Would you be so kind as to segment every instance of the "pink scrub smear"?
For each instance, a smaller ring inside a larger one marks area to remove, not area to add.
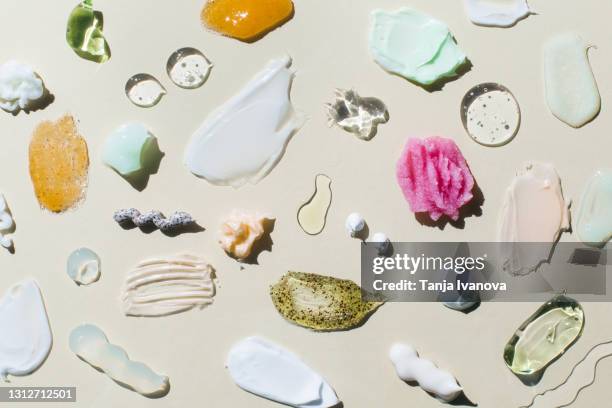
[[[472,190],[475,182],[463,155],[453,140],[436,136],[423,139],[417,138],[409,138],[397,163],[396,174],[398,183],[404,195],[410,206],[411,211],[415,213],[427,213],[432,221],[437,221],[444,215],[457,222],[460,208],[472,200],[473,196]]]

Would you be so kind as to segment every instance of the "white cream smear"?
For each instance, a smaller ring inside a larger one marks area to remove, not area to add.
[[[549,259],[551,252],[561,233],[570,229],[570,221],[569,204],[565,199],[563,195],[560,178],[552,165],[539,163],[528,163],[518,173],[506,191],[501,212],[499,238],[501,243],[502,268],[512,275],[525,275],[534,271],[543,262]],[[514,245],[512,244],[525,242],[538,243],[539,245]]]
[[[519,21],[527,17],[532,13],[526,0],[464,0],[464,4],[467,15],[474,24],[484,26],[509,27],[513,26]]]
[[[582,242],[595,247],[603,247],[612,237],[612,170],[608,169],[606,170],[598,170],[590,179],[586,185],[580,201],[580,205],[576,220],[576,230]]]
[[[51,349],[52,343],[52,336],[40,289],[34,280],[29,279],[16,284],[7,290],[0,302],[0,378],[7,382],[7,375],[21,376],[29,374],[36,370],[46,359]]]
[[[13,239],[7,235],[14,233],[15,227],[15,223],[5,198],[1,193],[0,196],[0,246],[9,249],[13,248]]]
[[[601,108],[601,99],[597,84],[588,59],[588,46],[578,34],[572,32],[558,35],[549,40],[544,47],[544,74],[546,99],[550,110],[558,119],[575,128],[582,127],[597,116]]]
[[[187,254],[172,257],[143,261],[136,268],[127,275],[122,294],[123,310],[126,316],[165,316],[182,312],[196,308],[203,308],[213,302],[215,293],[214,272],[213,267],[200,257]]]
[[[289,93],[294,74],[289,68],[292,60],[287,56],[270,61],[262,71],[258,74],[236,95],[210,115],[192,137],[185,151],[184,161],[189,170],[195,175],[206,179],[213,184],[238,187],[248,182],[255,184],[265,177],[281,159],[291,138],[304,122],[303,116],[295,113],[289,97]]]
[[[339,401],[333,389],[321,376],[310,368],[296,355],[272,343],[258,337],[248,337],[232,347],[229,353],[226,365],[233,380],[240,388],[257,395],[293,407],[323,408],[335,406]]]
[[[70,349],[80,358],[95,368],[103,372],[120,385],[148,397],[160,397],[166,395],[170,388],[168,377],[157,374],[144,364],[130,360],[125,350],[118,346],[109,343],[103,331],[94,325],[84,324],[73,329],[70,335],[69,342]]]

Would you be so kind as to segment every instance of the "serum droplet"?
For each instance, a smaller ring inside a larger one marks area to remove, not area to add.
[[[205,83],[209,76],[212,66],[213,66],[203,53],[194,48],[186,47],[178,50],[171,54],[167,62],[167,72],[171,80],[178,86],[182,88],[191,89],[199,88]]]
[[[332,197],[331,184],[331,180],[327,175],[319,174],[315,180],[315,192],[308,202],[302,205],[298,211],[297,219],[300,226],[307,234],[314,235],[321,233],[325,226],[327,213],[331,204]]]
[[[142,107],[154,107],[162,98],[166,94],[166,90],[156,78],[149,74],[141,73],[133,76],[128,80],[125,86],[125,93],[129,100],[136,105]]]

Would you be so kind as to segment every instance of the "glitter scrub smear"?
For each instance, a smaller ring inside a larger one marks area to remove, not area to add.
[[[560,178],[552,165],[540,163],[528,163],[519,171],[506,192],[501,211],[500,218],[499,240],[502,244],[502,251],[503,269],[512,275],[525,275],[534,271],[540,263],[547,260],[554,245],[563,231],[569,230],[570,222],[569,205],[563,195]],[[520,242],[529,242],[541,244],[528,247],[521,245],[512,245]]]
[[[231,377],[239,387],[258,396],[290,406],[300,408],[328,408],[336,406],[340,402],[331,386],[316,372],[309,367],[296,355],[273,343],[258,337],[248,337],[233,346],[228,355],[226,365]]]
[[[269,32],[283,24],[293,16],[294,7],[291,0],[207,0],[201,13],[202,23],[208,28],[222,35],[230,37],[246,42],[253,42],[259,39]]]
[[[576,33],[569,32],[564,34],[556,35],[547,42],[544,47],[544,73],[546,100],[551,111],[558,119],[575,128],[580,128],[594,119],[598,114],[601,108],[601,99],[597,84],[588,59],[588,46],[580,35]]]
[[[52,343],[52,336],[41,292],[34,280],[25,280],[14,285],[7,290],[0,301],[0,378],[6,381],[8,375],[20,376],[30,374],[43,364],[51,349]]]
[[[195,175],[206,179],[213,184],[239,187],[248,182],[255,184],[265,177],[280,161],[291,138],[303,124],[304,118],[300,115],[296,114],[289,98],[289,92],[294,74],[289,68],[292,60],[288,57],[282,57],[271,61],[236,95],[210,115],[193,135],[185,151],[184,161],[188,169]]]
[[[29,165],[30,175],[36,196],[41,206],[53,212],[59,213],[74,207],[84,198],[88,172],[89,160],[87,145],[84,138],[79,134],[73,116],[67,115],[54,122],[46,121],[41,123],[35,130],[29,148]]]
[[[200,257],[188,254],[171,257],[147,260],[139,263],[136,268],[127,274],[123,290],[122,297],[124,314],[130,316],[165,316],[182,312],[195,308],[203,308],[212,303],[215,294],[214,273],[213,267]]]

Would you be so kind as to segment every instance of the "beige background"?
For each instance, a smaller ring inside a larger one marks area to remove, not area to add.
[[[270,407],[274,404],[237,389],[224,368],[224,359],[232,342],[257,333],[292,349],[329,380],[347,407],[440,407],[440,402],[398,380],[386,356],[391,342],[401,340],[413,344],[423,355],[451,371],[463,385],[468,396],[482,407],[507,408],[527,403],[535,392],[556,384],[595,342],[612,338],[612,305],[584,304],[587,323],[583,337],[565,356],[549,368],[539,386],[526,388],[504,365],[501,350],[515,328],[538,307],[534,304],[484,304],[468,316],[435,304],[386,304],[360,329],[338,333],[316,334],[285,322],[272,307],[267,288],[289,269],[322,273],[359,281],[359,242],[346,237],[343,224],[348,212],[360,211],[374,231],[385,231],[393,240],[491,240],[495,237],[497,213],[504,190],[521,163],[527,160],[551,161],[556,165],[568,196],[578,198],[583,184],[596,168],[610,166],[612,116],[607,103],[612,97],[611,5],[605,1],[531,1],[538,14],[509,29],[480,28],[469,23],[460,1],[442,0],[296,0],[294,19],[255,44],[245,44],[204,31],[198,19],[202,1],[95,1],[104,14],[113,58],[102,66],[78,58],[64,42],[65,21],[76,0],[2,1],[0,62],[13,58],[33,64],[57,99],[46,110],[16,116],[0,113],[0,190],[4,192],[17,222],[16,255],[0,252],[0,290],[30,275],[42,288],[54,336],[54,346],[46,363],[32,376],[12,379],[12,385],[78,386],[78,407]],[[308,115],[310,120],[291,142],[283,160],[260,184],[239,189],[216,187],[191,175],[181,164],[185,142],[211,110],[230,97],[270,59],[287,53],[293,57],[297,75],[291,95],[296,107]],[[380,69],[371,59],[366,46],[370,12],[375,6],[391,10],[409,4],[446,22],[473,63],[474,69],[433,95]],[[445,135],[457,140],[486,198],[481,217],[467,218],[464,229],[424,227],[415,220],[395,183],[394,165],[407,136]],[[126,318],[121,314],[118,297],[125,271],[144,258],[187,250],[206,256],[217,269],[221,283],[215,303],[207,309],[159,319]],[[77,210],[59,216],[40,211],[28,176],[27,149],[31,132],[41,120],[56,119],[66,112],[74,114],[89,145],[91,163],[87,199]],[[575,28],[597,47],[589,55],[604,100],[601,116],[581,130],[573,130],[553,117],[545,106],[541,73],[541,45],[550,35]],[[172,390],[165,399],[149,400],[122,388],[77,359],[67,348],[69,330],[83,322],[96,323],[134,358],[171,377]],[[512,90],[522,106],[523,120],[520,133],[510,145],[496,149],[479,146],[467,137],[459,120],[459,103],[467,88],[484,81],[498,81]],[[138,192],[100,162],[101,149],[107,133],[128,120],[141,120],[155,133],[166,156],[144,192]],[[277,217],[273,250],[260,256],[260,265],[243,268],[224,254],[216,242],[218,220],[233,208],[265,211]],[[386,101],[392,118],[371,142],[363,142],[340,130],[327,128],[323,105],[332,98],[334,87],[355,88],[364,96],[374,95]],[[179,208],[191,212],[207,231],[175,237],[122,230],[111,219],[116,208],[133,207],[171,212]],[[200,90],[183,90],[171,84],[165,72],[166,59],[177,47],[198,47],[216,64],[209,80]],[[325,232],[313,238],[303,233],[296,222],[296,209],[312,193],[315,175],[321,171],[331,176],[334,197]],[[97,250],[103,261],[103,279],[89,287],[77,287],[64,273],[67,254],[81,245]],[[168,95],[152,110],[135,107],[123,95],[125,80],[139,71],[157,76],[168,89]],[[575,406],[584,408],[610,399],[611,360],[602,362],[596,385],[584,391]]]

